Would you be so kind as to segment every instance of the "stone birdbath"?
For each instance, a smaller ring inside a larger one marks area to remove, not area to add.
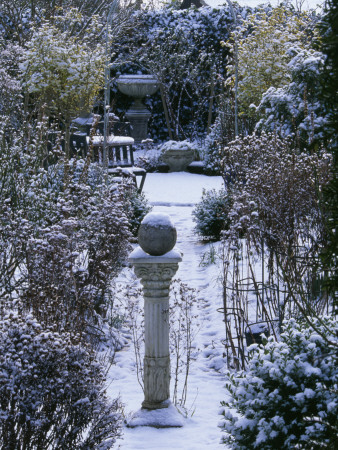
[[[141,100],[148,95],[152,95],[159,89],[159,84],[156,78],[152,75],[121,75],[117,80],[118,89],[124,94],[134,98],[134,102],[130,109],[126,112],[126,116],[132,127],[132,136],[137,144],[148,138],[148,121],[151,116],[151,114]]]
[[[172,279],[178,268],[178,264],[182,259],[180,252],[174,249],[177,235],[176,230],[168,215],[159,213],[149,213],[143,220],[140,226],[138,237],[139,245],[129,256],[129,260],[133,266],[136,276],[140,279],[143,286],[144,304],[145,342],[144,371],[144,399],[141,410],[136,413],[128,423],[129,427],[150,426],[158,428],[179,427],[183,425],[182,418],[170,401],[170,369],[169,336],[169,290]]]

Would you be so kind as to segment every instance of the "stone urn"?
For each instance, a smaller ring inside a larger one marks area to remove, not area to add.
[[[148,138],[148,122],[151,114],[141,100],[148,95],[152,95],[159,89],[159,84],[156,78],[152,75],[121,75],[117,80],[118,89],[124,94],[134,98],[134,102],[130,109],[126,112],[126,116],[132,127],[132,136],[137,144]]]
[[[186,170],[189,165],[194,161],[196,151],[193,145],[188,141],[183,141],[179,142],[173,141],[168,141],[160,147],[162,161],[169,166],[169,172],[178,172]]]

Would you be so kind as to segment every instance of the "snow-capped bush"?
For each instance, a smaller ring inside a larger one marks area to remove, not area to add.
[[[26,247],[26,264],[27,280],[23,288],[23,300],[26,308],[32,311],[37,319],[47,325],[55,324],[58,330],[63,329],[85,331],[87,326],[96,323],[100,316],[104,317],[107,306],[106,296],[109,295],[111,282],[116,275],[128,253],[128,222],[123,212],[126,205],[120,199],[119,193],[110,192],[104,185],[92,192],[87,185],[75,184],[69,186],[63,194],[59,196],[55,212],[57,220],[47,228],[37,228],[35,236],[29,237]]]
[[[139,192],[135,189],[127,189],[123,192],[124,200],[125,200],[124,205],[125,212],[128,219],[129,228],[133,236],[137,236],[138,230],[141,223],[144,217],[151,211],[152,207],[149,203],[144,194]]]
[[[257,448],[267,450],[300,448],[305,449],[335,448],[338,429],[337,417],[338,411],[338,402],[337,398],[338,380],[337,350],[338,342],[338,324],[335,319],[328,317],[308,319],[312,322],[298,322],[294,319],[287,322],[278,342],[271,338],[262,346],[255,344],[250,347],[250,359],[247,371],[228,375],[227,388],[230,394],[230,400],[222,403],[223,407],[221,413],[224,417],[220,425],[227,435],[223,437],[223,442],[232,448],[245,450]]]
[[[202,199],[195,207],[192,213],[193,215],[193,220],[196,224],[195,230],[203,237],[209,239],[219,240],[221,236],[221,231],[228,229],[230,219],[229,218],[229,214],[232,204],[232,199],[230,195],[223,190],[217,191],[213,189],[208,191],[203,190]]]
[[[276,132],[282,136],[287,136],[294,135],[298,146],[302,147],[317,146],[325,142],[325,128],[328,122],[328,113],[324,105],[322,93],[323,86],[322,75],[325,64],[325,57],[321,52],[297,48],[291,48],[288,52],[292,59],[288,64],[291,79],[288,84],[281,87],[271,87],[264,93],[260,104],[258,110],[262,113],[263,117],[256,126],[256,130],[263,130]]]
[[[10,135],[0,133],[0,188],[0,280],[1,294],[15,295],[20,291],[25,307],[36,315],[39,321],[48,325],[55,324],[58,330],[66,328],[87,331],[86,325],[96,325],[104,317],[113,279],[127,256],[130,236],[123,198],[114,184],[106,185],[101,169],[95,165],[92,171],[90,164],[73,160],[67,163],[61,159],[44,170],[43,165],[50,155],[45,146],[45,124],[41,123],[36,127],[30,127],[30,139],[23,130],[17,132],[12,129]]]
[[[105,390],[105,381],[103,370],[89,347],[78,341],[77,337],[64,332],[60,334],[49,328],[44,328],[31,316],[9,314],[0,323],[0,446],[4,449],[24,448],[29,449],[98,449],[105,450],[110,449],[120,433],[120,405],[118,400],[108,401]]]

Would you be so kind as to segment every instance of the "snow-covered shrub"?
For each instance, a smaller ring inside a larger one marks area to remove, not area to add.
[[[321,264],[319,258],[321,249],[326,240],[325,213],[321,204],[321,193],[330,179],[332,159],[325,151],[311,154],[294,148],[290,139],[262,133],[261,136],[252,135],[237,139],[229,144],[224,150],[224,179],[233,199],[233,204],[229,213],[230,221],[229,230],[225,232],[223,243],[222,262],[224,278],[222,283],[228,288],[223,290],[225,310],[226,339],[229,343],[234,337],[233,327],[236,327],[235,345],[229,345],[229,364],[236,366],[240,360],[241,368],[245,367],[245,325],[252,321],[247,306],[254,294],[257,301],[257,321],[261,321],[268,325],[271,334],[275,334],[276,324],[295,315],[299,317],[313,316],[324,313],[331,305],[332,299],[326,295],[324,284],[326,267]],[[229,311],[242,311],[240,320],[236,321]],[[248,274],[244,278],[241,268],[244,264],[248,269]],[[233,266],[237,267],[235,271],[230,270]]]
[[[289,71],[291,78],[288,84],[281,87],[271,87],[264,93],[258,109],[261,113],[263,117],[256,126],[257,130],[273,131],[283,136],[287,136],[294,135],[297,145],[301,147],[318,147],[326,142],[325,135],[325,129],[328,121],[327,112],[323,104],[322,89],[322,75],[325,64],[325,58],[323,54],[317,51],[297,48],[293,48],[288,51],[291,59],[288,65]]]
[[[34,236],[28,240],[26,250],[26,260],[27,280],[23,290],[23,297],[25,305],[41,322],[50,325],[55,322],[57,329],[86,330],[86,325],[93,325],[100,316],[105,316],[106,296],[109,295],[111,282],[118,272],[128,252],[128,241],[129,237],[128,222],[124,213],[125,203],[121,199],[119,191],[115,192],[103,185],[92,191],[86,184],[70,184],[58,198],[55,222],[46,228],[39,228]]]
[[[99,449],[106,450],[112,447],[116,439],[120,434],[120,404],[118,400],[109,401],[106,395],[105,380],[103,370],[89,347],[79,341],[77,337],[64,332],[60,334],[54,331],[53,327],[44,328],[31,316],[9,314],[0,321],[0,446],[4,449],[24,448],[29,449]]]
[[[61,158],[56,164],[43,168],[46,157],[44,143],[45,123],[30,128],[31,138],[27,138],[25,132],[12,130],[8,137],[5,123],[0,136],[0,188],[0,281],[1,293],[13,294],[21,292],[25,307],[36,315],[39,321],[47,325],[56,324],[58,331],[62,328],[88,330],[83,324],[96,326],[105,315],[106,303],[110,294],[112,280],[116,275],[128,253],[129,234],[127,217],[124,212],[125,202],[116,185],[106,185],[102,171],[98,166],[72,160],[67,165]]]
[[[256,236],[256,244],[263,236],[269,247],[281,248],[292,240],[296,246],[297,236],[302,233],[308,237],[313,235],[313,240],[320,239],[322,223],[322,212],[318,204],[318,192],[330,179],[330,170],[331,158],[329,153],[323,152],[311,155],[306,152],[301,152],[294,148],[291,139],[280,138],[276,135],[263,133],[259,136],[255,134],[243,138],[239,138],[232,142],[223,150],[224,180],[235,196],[233,209],[231,213],[231,227],[232,231],[249,228],[252,237]]]
[[[149,173],[157,172],[164,173],[168,172],[168,166],[164,163],[163,162],[158,154],[157,155],[153,154],[144,154],[146,155],[139,156],[137,160],[137,166],[143,168]]]
[[[229,213],[232,206],[232,197],[224,190],[217,191],[213,189],[208,191],[203,190],[202,199],[195,207],[192,213],[193,215],[193,220],[196,224],[195,230],[204,238],[215,240],[219,240],[221,236],[221,231],[228,229],[230,220]]]
[[[215,124],[212,127],[204,142],[203,151],[203,158],[205,166],[205,170],[206,174],[211,175],[219,175],[221,172],[221,150],[223,146],[221,145],[220,141],[224,135],[221,127],[217,117]]]
[[[279,342],[271,338],[262,346],[254,345],[250,347],[250,361],[246,371],[228,375],[227,388],[230,394],[230,400],[222,403],[223,407],[221,412],[224,417],[220,425],[227,434],[223,438],[224,443],[230,445],[232,449],[286,449],[300,448],[305,449],[336,448],[338,429],[337,415],[338,411],[337,391],[338,387],[338,367],[337,363],[338,325],[335,319],[327,317],[309,319],[312,323],[291,320],[286,323]]]
[[[152,208],[149,203],[144,194],[138,192],[136,189],[132,188],[131,189],[127,189],[123,192],[124,200],[125,200],[124,205],[126,216],[128,219],[129,228],[133,236],[137,236],[138,230],[141,223],[144,217],[150,212]]]

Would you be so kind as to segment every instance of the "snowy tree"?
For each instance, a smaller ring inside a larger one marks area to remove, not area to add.
[[[337,0],[328,0],[326,3],[325,15],[321,24],[322,44],[322,50],[327,57],[325,69],[323,73],[323,95],[326,107],[330,113],[326,131],[329,141],[329,145],[333,152],[334,158],[334,173],[337,174],[338,170],[338,95],[337,87],[338,83],[338,4]],[[335,176],[324,191],[324,204],[327,211],[327,222],[326,226],[327,232],[326,244],[322,253],[322,257],[324,264],[330,267],[330,279],[328,286],[332,295],[335,295],[335,308],[338,309],[338,302],[336,290],[338,283],[338,260],[337,256],[338,240],[338,215],[337,211],[338,195],[338,177]]]
[[[44,0],[2,0],[0,3],[0,28],[4,37],[9,40],[16,42],[23,46],[30,37],[32,32],[32,26],[40,23],[44,20],[51,20],[54,16],[59,14],[60,8],[62,8],[66,11],[72,8],[78,8],[87,19],[81,26],[84,31],[88,23],[88,19],[93,15],[98,15],[102,17],[106,17],[111,2],[108,0],[55,0],[51,2],[47,2]]]
[[[309,14],[300,14],[284,6],[280,6],[271,10],[260,9],[252,14],[245,20],[232,32],[229,40],[223,44],[229,47],[232,57],[227,67],[229,75],[226,84],[230,90],[234,91],[235,75],[235,68],[234,61],[236,44],[237,46],[238,74],[238,92],[239,114],[255,115],[255,108],[259,105],[263,93],[267,91],[271,86],[278,88],[290,82],[290,71],[288,65],[291,59],[288,50],[294,46],[309,47],[311,34],[313,27],[313,17]]]
[[[79,26],[85,19],[78,10],[72,9],[55,17],[52,21],[43,20],[40,26],[34,30],[32,37],[27,43],[23,56],[23,62],[21,68],[24,78],[24,87],[34,105],[39,104],[50,117],[60,118],[64,124],[66,135],[66,153],[69,157],[69,129],[71,120],[82,111],[90,111],[99,89],[103,87],[104,81],[105,50],[103,45],[97,42],[97,35],[102,33],[102,25],[97,16],[92,16],[85,33],[75,33]]]
[[[272,131],[278,133],[282,136],[287,136],[294,135],[297,146],[301,148],[319,148],[320,145],[325,145],[328,141],[325,130],[328,122],[328,112],[324,105],[322,97],[322,75],[325,64],[325,57],[321,52],[296,48],[288,50],[288,54],[293,57],[287,65],[291,78],[288,84],[278,88],[270,87],[263,95],[258,110],[261,114],[262,118],[256,125],[256,130]]]

